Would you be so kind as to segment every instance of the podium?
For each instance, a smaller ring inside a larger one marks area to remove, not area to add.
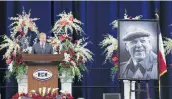
[[[58,70],[57,63],[58,61],[62,61],[64,59],[64,55],[62,54],[22,54],[23,61],[28,65],[27,78],[28,81],[27,82],[28,94],[31,90],[35,90],[38,91],[38,89],[43,87],[50,88],[58,88]]]

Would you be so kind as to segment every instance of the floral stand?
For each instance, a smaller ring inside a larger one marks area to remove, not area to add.
[[[71,94],[72,94],[72,86],[73,78],[75,77],[71,76],[67,75],[69,74],[63,73],[58,77],[60,78],[61,86],[61,90],[64,90]]]
[[[25,75],[24,75],[19,79],[17,79],[18,85],[18,93],[24,92],[22,93],[28,93],[28,77],[26,73]]]

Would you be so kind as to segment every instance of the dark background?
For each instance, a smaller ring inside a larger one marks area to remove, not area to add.
[[[36,22],[40,32],[45,32],[49,35],[51,35],[50,32],[51,28],[56,20],[59,19],[55,16],[65,10],[66,12],[72,11],[74,16],[75,17],[83,22],[84,24],[82,27],[85,32],[93,44],[91,44],[87,47],[94,53],[94,63],[88,63],[87,66],[89,68],[89,72],[84,74],[82,82],[78,82],[76,78],[73,84],[73,95],[75,98],[79,97],[83,97],[86,99],[102,99],[103,93],[116,92],[114,93],[121,92],[123,98],[123,83],[115,78],[113,83],[110,76],[110,69],[113,65],[109,63],[102,65],[103,61],[104,61],[105,57],[102,53],[103,49],[100,49],[99,43],[103,40],[103,35],[107,33],[111,34],[115,37],[117,37],[117,29],[112,30],[112,26],[109,25],[113,20],[118,19],[124,19],[124,13],[126,8],[128,12],[128,15],[134,17],[137,15],[143,15],[143,19],[155,19],[155,11],[156,7],[159,11],[160,19],[160,25],[162,36],[168,37],[172,37],[171,32],[172,27],[167,26],[172,23],[172,2],[164,2],[160,1],[156,2],[150,1],[137,2],[135,1],[131,2],[127,1],[128,2],[112,1],[90,1],[86,2],[82,1],[81,2],[69,1],[64,2],[60,1],[47,1],[41,2],[36,1],[24,2],[25,1],[15,2],[10,1],[8,2],[0,2],[0,33],[1,35],[5,34],[9,35],[9,30],[8,26],[12,22],[7,18],[16,16],[17,13],[21,13],[22,9],[22,6],[24,6],[27,13],[31,8],[31,17],[42,18]],[[2,95],[2,99],[8,99],[17,92],[17,84],[16,80],[12,76],[10,82],[5,81],[3,77],[4,77],[5,70],[6,66],[3,59],[0,64],[0,87],[1,87],[0,91]],[[164,74],[161,78],[162,99],[172,99],[172,91],[171,87],[172,83],[172,79],[170,66],[168,66],[168,73]],[[151,99],[159,99],[158,88],[158,81],[150,81],[150,91]],[[167,58],[167,64],[171,64],[171,54]],[[146,93],[141,93],[141,99],[146,99]],[[1,58],[5,51],[3,50],[1,53]],[[142,83],[143,87],[144,87],[145,83]],[[76,35],[73,36],[77,39]]]

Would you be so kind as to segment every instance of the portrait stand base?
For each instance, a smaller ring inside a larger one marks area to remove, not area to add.
[[[131,81],[129,80],[123,80],[124,86],[124,99],[129,99],[130,95],[130,88],[133,90],[135,90],[135,83],[136,81],[129,82]],[[135,96],[135,92],[132,92],[131,95],[131,99],[136,99]],[[130,87],[130,84],[132,84],[132,87]]]
[[[148,81],[150,80],[138,80],[136,81],[137,85],[137,90],[132,90],[131,86],[132,88],[132,83],[131,85],[132,81],[131,79],[130,81],[130,99],[132,99],[131,96],[132,91],[133,92],[137,92],[137,99],[140,99],[140,92],[146,92],[147,94],[147,99],[152,99],[150,97],[149,90],[149,86]],[[142,81],[146,81],[146,89],[141,89],[141,81],[144,82]]]

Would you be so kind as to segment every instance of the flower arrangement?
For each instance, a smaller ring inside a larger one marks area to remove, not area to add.
[[[105,47],[106,47],[103,53],[106,53],[106,55],[104,63],[108,62],[106,61],[109,60],[109,61],[114,63],[114,65],[111,69],[111,76],[113,81],[114,76],[115,78],[116,73],[118,70],[118,56],[117,52],[118,48],[118,40],[112,36],[108,34],[103,38],[105,39],[101,42],[100,43],[100,44],[102,48]]]
[[[165,39],[163,43],[164,47],[164,50],[166,55],[171,53],[172,49],[172,39],[170,38],[165,37]]]
[[[70,33],[73,33],[73,27],[75,29],[77,33],[81,33],[84,32],[80,26],[82,24],[84,24],[82,22],[73,17],[73,16],[72,12],[68,13],[65,12],[65,11],[56,16],[60,16],[60,19],[56,21],[54,27],[53,25],[52,31],[55,35],[55,36],[62,32],[66,33],[66,35],[68,35],[68,31],[69,29]]]
[[[101,48],[105,48],[104,52],[102,53],[106,55],[104,63],[108,62],[106,61],[108,60],[115,65],[111,68],[111,77],[113,81],[115,76],[116,76],[118,69],[118,63],[119,65],[118,58],[118,40],[111,35],[109,34],[105,35],[105,36],[102,42],[100,42],[99,46],[100,44]],[[133,18],[130,16],[128,16],[127,12],[125,9],[124,18],[125,19],[136,19],[138,20],[144,16],[140,15],[139,15]],[[112,29],[118,28],[118,20],[115,20],[111,23],[109,24],[112,25]]]
[[[22,93],[24,92],[17,93],[14,95],[13,95],[11,99],[74,99],[72,95],[66,91],[61,90],[59,96],[56,91],[57,91],[58,88],[51,88],[53,89],[44,87],[43,88],[39,88],[39,91],[37,92],[34,90],[33,90],[29,93]]]
[[[13,75],[17,77],[15,78],[21,78],[21,75],[22,77],[25,72],[26,74],[27,68],[26,64],[23,63],[22,54],[24,52],[31,53],[31,47],[29,41],[30,43],[30,37],[28,37],[27,32],[28,34],[28,30],[30,30],[36,33],[37,35],[38,31],[37,29],[38,29],[33,21],[35,21],[39,19],[37,18],[30,18],[30,11],[27,15],[23,8],[22,14],[18,14],[17,13],[18,17],[12,17],[9,19],[15,21],[9,25],[13,28],[10,29],[10,37],[9,37],[6,35],[0,36],[2,37],[4,41],[0,44],[0,50],[5,49],[6,47],[6,51],[4,55],[3,54],[3,59],[7,60],[6,61],[7,66],[8,64],[8,70],[10,70],[6,72],[6,77],[8,80],[10,76]]]
[[[67,14],[66,12],[62,12],[62,13],[58,15],[61,17],[60,19],[56,21],[55,25],[54,25],[52,30],[55,36],[56,37],[51,37],[49,41],[52,43],[53,47],[56,52],[54,53],[56,53],[64,54],[64,61],[59,63],[58,65],[59,67],[59,71],[60,75],[66,74],[66,78],[67,78],[71,76],[73,76],[71,77],[77,76],[80,81],[82,76],[81,71],[87,71],[86,64],[86,62],[91,61],[93,61],[92,57],[93,53],[88,49],[85,47],[90,43],[85,41],[88,39],[82,38],[78,40],[74,40],[76,41],[72,42],[72,36],[69,35],[73,34],[73,29],[75,29],[75,31],[80,33],[80,35],[83,31],[81,27],[77,24],[83,24],[83,23],[75,18],[73,18],[73,16],[71,12]]]
[[[105,39],[101,42],[100,43],[100,44],[102,48],[105,47],[106,47],[106,48],[103,53],[106,53],[105,62],[104,62],[105,64],[107,60],[111,60],[111,58],[113,54],[113,52],[118,50],[118,40],[111,35],[107,34],[104,38]]]
[[[38,34],[38,32],[39,32],[37,27],[34,21],[41,19],[39,18],[30,18],[31,12],[30,14],[31,9],[28,13],[28,15],[25,11],[23,6],[23,9],[22,14],[17,14],[18,17],[10,17],[9,19],[13,21],[15,21],[11,23],[9,27],[13,27],[10,29],[11,35],[11,37],[14,38],[15,38],[15,37],[18,32],[23,36],[27,35],[28,31],[29,30],[34,32]]]
[[[138,20],[142,18],[144,16],[140,15],[139,15],[135,17],[128,16],[127,11],[125,8],[124,19],[134,19]],[[109,24],[112,25],[112,29],[118,28],[118,20],[115,20],[111,23]]]

